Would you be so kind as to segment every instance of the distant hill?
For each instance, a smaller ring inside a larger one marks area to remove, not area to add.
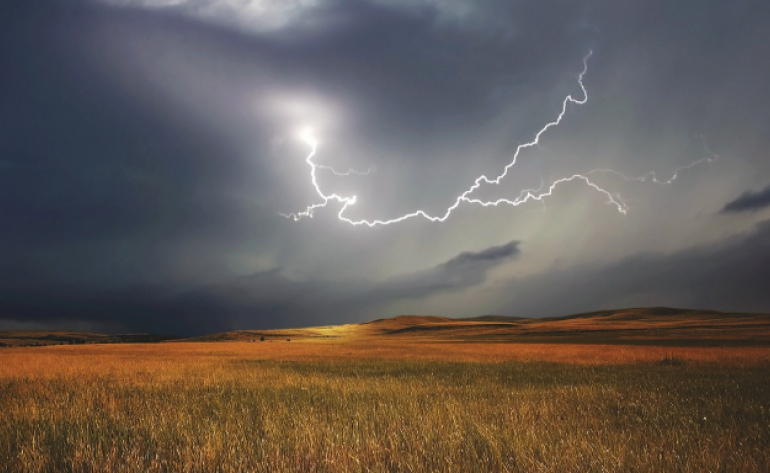
[[[183,339],[167,336],[140,334],[109,335],[79,332],[53,331],[0,331],[0,345],[11,346],[98,343],[146,343],[172,341],[227,342],[246,342],[300,340],[307,341],[385,339],[397,339],[407,337],[411,340],[484,342],[622,344],[724,346],[770,346],[770,314],[740,313],[658,307],[605,310],[559,317],[539,318],[523,318],[494,315],[457,319],[435,316],[406,315],[355,324],[272,330],[236,330]]]
[[[220,333],[194,338],[199,341],[244,341],[295,339],[313,340],[409,337],[415,339],[481,342],[487,341],[504,342],[642,344],[731,346],[738,345],[770,345],[770,314],[739,313],[659,307],[597,311],[560,317],[540,318],[524,318],[489,315],[472,318],[454,319],[444,317],[407,315],[356,324],[275,330],[245,330]]]

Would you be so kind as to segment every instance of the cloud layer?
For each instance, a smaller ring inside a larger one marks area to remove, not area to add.
[[[761,224],[770,189],[746,192],[770,182],[767,129],[770,117],[765,98],[770,69],[770,2],[704,0],[695,8],[665,0],[481,1],[332,0],[328,1],[130,0],[9,2],[0,18],[0,315],[0,326],[89,326],[106,330],[156,331],[185,334],[230,328],[294,326],[365,320],[408,312],[463,316],[491,313],[539,316],[624,305],[687,305],[770,310],[770,299],[758,286],[768,230]],[[654,172],[664,181],[681,169],[670,186],[624,179],[613,173],[595,173],[590,176],[629,205],[628,215],[620,215],[603,196],[576,182],[561,186],[550,199],[513,208],[460,207],[445,224],[416,221],[373,229],[349,226],[337,220],[334,204],[297,223],[279,215],[302,209],[315,198],[306,161],[309,150],[296,131],[312,126],[320,143],[316,163],[343,169],[376,169],[368,176],[339,177],[324,171],[317,182],[325,191],[358,196],[349,218],[386,219],[419,209],[439,214],[480,175],[496,176],[510,160],[512,151],[557,116],[565,96],[582,94],[576,80],[587,50],[593,50],[585,80],[589,102],[568,107],[562,124],[546,132],[539,146],[526,150],[503,183],[478,190],[479,199],[511,198],[565,176],[607,167],[632,177]],[[716,161],[686,167],[712,153],[721,157]]]
[[[635,254],[607,265],[582,265],[566,271],[546,273],[528,278],[506,281],[508,288],[501,292],[501,310],[520,316],[555,316],[604,309],[649,306],[652,300],[663,306],[754,312],[766,312],[768,303],[767,282],[770,278],[770,221],[763,221],[750,231],[719,242],[671,253],[661,252]],[[542,288],[550,288],[554,296],[546,299],[542,298]]]
[[[18,323],[56,326],[59,321],[67,321],[96,330],[158,333],[180,335],[196,335],[236,328],[249,328],[257,318],[261,328],[281,327],[290,324],[311,325],[320,319],[334,324],[358,319],[362,313],[374,317],[373,308],[381,308],[392,300],[425,298],[448,291],[462,291],[482,283],[490,270],[519,255],[518,242],[511,243],[477,252],[465,252],[444,263],[423,271],[395,276],[382,283],[360,280],[334,284],[323,280],[295,281],[275,270],[252,274],[218,284],[181,289],[165,286],[139,286],[122,289],[100,289],[93,286],[41,286],[28,287],[7,285],[0,290],[0,305],[3,309],[2,318]]]

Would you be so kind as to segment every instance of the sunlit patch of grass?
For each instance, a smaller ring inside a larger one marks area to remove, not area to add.
[[[259,359],[251,347],[268,344],[241,344],[224,349],[204,346],[137,346],[34,349],[5,349],[0,358],[0,465],[8,472],[127,471],[301,471],[306,472],[417,471],[770,471],[770,370],[765,366],[727,366],[705,363],[662,363],[666,358],[655,351],[650,361],[619,364],[569,364],[553,362],[414,359],[341,357],[333,361],[320,357],[304,359]]]

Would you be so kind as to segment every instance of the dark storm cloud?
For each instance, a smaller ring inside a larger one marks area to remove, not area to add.
[[[190,72],[228,71],[220,82],[234,86],[219,95],[238,94],[237,89],[251,83],[256,75],[263,76],[259,87],[312,94],[334,99],[349,115],[342,128],[324,135],[322,157],[360,159],[355,165],[364,168],[386,158],[392,164],[382,167],[356,191],[361,201],[381,212],[390,213],[414,206],[414,201],[445,202],[455,190],[454,181],[468,182],[476,173],[441,155],[446,151],[471,156],[475,137],[484,131],[485,124],[506,108],[514,91],[531,88],[543,91],[580,70],[580,59],[587,52],[590,30],[574,25],[582,6],[563,1],[553,14],[544,15],[532,2],[517,2],[516,7],[490,2],[486,6],[511,19],[494,28],[486,27],[486,18],[500,18],[491,13],[469,28],[465,22],[443,22],[440,9],[431,5],[393,4],[386,2],[332,1],[308,9],[306,21],[290,22],[285,28],[270,32],[234,30],[182,20],[189,16],[196,18],[213,2],[188,2],[153,10],[122,10],[124,24],[130,20],[140,35],[189,46],[197,54],[196,47],[206,48],[212,57],[196,58]],[[525,132],[530,134],[552,109],[530,111]],[[233,24],[240,24],[239,14],[250,15],[250,10],[233,3],[230,15]],[[436,171],[447,175],[450,180],[444,187],[423,178]],[[144,39],[128,37],[149,52],[164,47]],[[284,129],[298,126],[297,121],[312,121],[323,130],[323,119],[293,118],[294,122],[282,124]],[[489,145],[495,148],[493,158],[509,151],[508,143]],[[397,194],[392,192],[394,178],[408,177]],[[528,43],[538,35],[548,38],[533,48]],[[167,54],[173,58],[184,55],[173,50]],[[222,9],[219,14],[227,16],[229,9]],[[408,173],[393,171],[407,167]],[[420,191],[417,182],[428,188]],[[213,24],[229,24],[218,19]]]
[[[480,284],[484,281],[490,269],[496,267],[520,254],[519,241],[513,241],[504,245],[489,248],[479,252],[464,252],[448,261],[428,270],[406,275],[397,276],[375,286],[372,291],[364,296],[365,300],[372,302],[424,297],[433,294],[450,291],[457,291]]]
[[[727,203],[722,210],[722,213],[734,213],[760,210],[769,206],[770,206],[770,186],[769,186],[759,191],[748,191],[742,194],[734,200]]]
[[[303,301],[310,291],[314,291],[313,285],[291,281],[276,273],[269,272],[223,285],[202,286],[181,290],[175,287],[156,285],[101,289],[95,286],[53,286],[39,284],[33,287],[0,287],[0,327],[9,323],[20,322],[37,324],[39,328],[73,325],[90,327],[90,330],[114,333],[134,333],[138,332],[184,336],[198,335],[236,328],[271,328],[312,324],[313,319]],[[328,300],[319,309],[328,309]]]
[[[345,18],[330,30],[294,38],[291,31],[270,38],[253,37],[171,16],[165,8],[159,14],[129,9],[115,9],[77,1],[65,3],[41,1],[33,7],[15,6],[16,20],[5,28],[2,55],[6,73],[0,79],[2,89],[3,159],[1,190],[4,214],[12,219],[5,237],[25,239],[33,235],[58,240],[91,236],[101,237],[100,232],[121,234],[196,210],[190,195],[210,187],[209,197],[215,197],[242,172],[228,138],[171,102],[149,105],[125,90],[126,84],[98,70],[84,58],[78,41],[99,39],[79,31],[100,26],[133,33],[140,47],[164,51],[182,43],[225,56],[215,61],[201,56],[201,67],[220,67],[236,88],[259,69],[266,69],[281,84],[307,85],[333,92],[345,91],[361,105],[375,100],[378,113],[367,115],[369,130],[387,129],[391,141],[408,143],[408,137],[449,116],[467,116],[466,123],[473,120],[473,109],[486,114],[484,96],[514,71],[488,58],[512,52],[483,35],[470,40],[451,30],[439,33],[428,27],[437,20],[431,9],[397,9],[360,2],[334,2],[324,9],[332,17]],[[137,72],[137,78],[122,79],[151,87],[152,83]],[[222,212],[212,212],[197,220],[202,226]]]
[[[770,305],[770,292],[767,285],[770,280],[770,221],[763,221],[752,231],[718,243],[674,253],[652,253],[638,254],[606,266],[587,265],[564,271],[551,271],[539,276],[506,282],[506,304],[498,306],[498,310],[512,315],[538,317],[563,315],[594,310],[655,305],[735,311],[767,312]]]
[[[268,224],[281,211],[292,210],[294,189],[269,174],[264,166],[271,134],[286,123],[248,122],[236,107],[247,103],[253,90],[269,92],[273,86],[292,87],[340,97],[361,111],[341,141],[358,134],[375,144],[360,151],[385,148],[389,160],[419,156],[428,170],[433,164],[421,144],[421,137],[451,121],[455,130],[472,129],[477,118],[493,114],[498,102],[487,100],[501,83],[530,80],[512,65],[520,58],[548,63],[548,56],[580,57],[558,47],[559,41],[544,46],[537,56],[514,38],[528,35],[539,28],[569,36],[570,29],[561,27],[567,15],[536,16],[542,24],[518,22],[505,39],[483,28],[465,30],[459,25],[440,25],[440,12],[434,7],[412,7],[361,2],[330,2],[314,13],[326,19],[310,29],[303,22],[269,34],[248,34],[174,15],[174,7],[147,10],[115,7],[84,1],[12,2],[2,33],[0,94],[0,214],[4,223],[0,238],[0,279],[14,280],[20,270],[44,282],[96,279],[162,280],[176,277],[163,255],[192,238],[210,239],[209,252],[227,252],[219,241],[251,238],[257,251],[274,239],[280,224]],[[361,191],[361,201],[385,202],[374,194],[393,189],[393,182],[372,177]],[[421,189],[408,181],[401,184],[398,194],[428,196],[434,191],[451,192],[449,185]],[[246,136],[256,148],[245,152],[237,147]],[[199,95],[177,98],[182,91],[194,91]],[[196,11],[194,2],[185,3],[185,12]]]
[[[73,325],[85,326],[94,331],[169,334],[195,334],[220,330],[231,322],[233,308],[214,295],[206,292],[181,292],[161,287],[136,287],[121,289],[100,290],[94,287],[72,287],[39,285],[31,288],[7,287],[0,288],[0,326],[5,321],[33,323],[41,327],[66,327],[68,322]]]
[[[533,168],[534,184],[571,172],[612,165],[625,172],[663,172],[691,162],[693,151],[680,144],[703,133],[708,143],[734,157],[712,168],[732,173],[738,161],[753,175],[768,173],[766,130],[770,119],[763,99],[770,71],[767,21],[770,2],[702,1],[696,6],[662,0],[516,1],[327,1],[308,8],[301,2],[266,2],[268,9],[255,16],[249,2],[188,1],[163,3],[147,0],[4,2],[0,25],[0,319],[46,323],[77,319],[107,329],[191,334],[236,327],[298,326],[377,318],[394,300],[409,304],[475,288],[466,300],[484,314],[496,300],[483,299],[491,284],[489,272],[520,255],[517,242],[476,253],[462,252],[470,244],[480,248],[523,236],[538,253],[558,256],[573,235],[561,220],[540,225],[531,215],[518,222],[519,208],[492,226],[467,226],[467,215],[500,217],[498,210],[465,207],[441,226],[415,220],[398,227],[353,230],[333,218],[338,207],[320,210],[312,221],[286,222],[277,213],[301,210],[313,197],[302,146],[288,146],[293,127],[315,120],[322,138],[318,163],[378,170],[365,179],[322,176],[324,190],[350,184],[360,203],[350,211],[385,219],[419,207],[439,211],[482,172],[501,169],[513,150],[554,117],[566,93],[580,93],[574,80],[587,49],[594,49],[586,78],[591,100],[587,106],[570,107],[564,125],[547,133],[548,142],[522,161]],[[552,315],[628,301],[659,305],[667,298],[682,305],[710,302],[762,304],[755,278],[767,276],[736,241],[668,255],[636,256],[603,268],[576,258],[589,275],[528,260],[527,272],[548,271],[541,279],[521,280],[523,315]],[[730,198],[747,189],[745,182],[695,187],[699,166],[665,190],[673,196],[659,211],[681,232],[670,231],[668,244],[699,232],[681,213],[694,201],[712,215]],[[564,222],[596,228],[596,234],[585,237],[588,255],[615,239],[577,208]],[[723,211],[736,212],[764,200],[768,189],[739,197]],[[707,264],[717,261],[743,282],[718,284]],[[301,102],[311,111],[280,115],[271,107],[285,98]],[[743,239],[763,262],[765,226]],[[633,235],[615,254],[634,255],[647,237]],[[641,193],[628,196],[641,215],[649,200]],[[656,222],[633,222],[627,224],[653,228]],[[547,211],[565,204],[556,196]],[[704,196],[722,199],[709,207]]]
[[[245,150],[232,132],[243,119],[238,114],[223,120],[227,105],[236,100],[216,89],[208,91],[223,106],[191,111],[200,97],[186,97],[181,101],[158,84],[168,79],[183,88],[189,77],[164,72],[157,77],[138,67],[136,59],[115,45],[133,45],[156,63],[173,62],[181,57],[200,62],[202,75],[223,51],[235,51],[235,56],[248,57],[245,52],[254,42],[234,33],[169,16],[107,7],[81,1],[63,2],[42,0],[34,2],[10,2],[0,36],[0,180],[0,281],[33,280],[42,285],[111,282],[117,287],[189,278],[178,267],[204,267],[191,270],[217,276],[227,272],[217,261],[235,245],[247,246],[251,243],[243,236],[259,229],[264,242],[275,232],[264,220],[275,219],[276,209],[262,209],[260,195],[274,186],[254,152],[264,154],[265,144]],[[251,125],[247,135],[260,143],[268,143],[270,130]],[[191,241],[207,249],[191,259],[182,256]],[[239,63],[224,60],[225,74]],[[224,89],[238,85],[239,74],[234,74],[234,83],[224,83]]]
[[[276,270],[261,272],[235,279],[223,284],[202,286],[182,290],[161,285],[128,287],[121,289],[100,289],[88,287],[34,285],[30,287],[6,284],[0,288],[0,329],[4,321],[23,322],[59,327],[69,322],[88,325],[95,331],[147,332],[188,336],[239,328],[271,328],[315,325],[321,319],[328,323],[339,323],[360,320],[363,314],[370,314],[372,309],[397,299],[419,299],[451,290],[458,291],[481,284],[489,271],[519,254],[518,241],[476,252],[465,252],[429,270],[394,277],[381,284],[371,281],[332,283],[324,280],[298,281],[288,278]]]
[[[238,168],[225,137],[214,133],[177,111],[149,109],[120,91],[117,85],[92,72],[73,48],[75,42],[68,35],[76,35],[80,26],[91,27],[99,16],[78,1],[66,6],[58,2],[35,2],[34,6],[15,8],[21,18],[4,29],[1,56],[5,71],[0,78],[0,120],[2,136],[0,179],[0,210],[4,223],[0,238],[4,249],[18,244],[30,249],[88,239],[95,240],[188,230],[195,221],[210,222],[226,216],[231,209],[217,191],[238,174]]]

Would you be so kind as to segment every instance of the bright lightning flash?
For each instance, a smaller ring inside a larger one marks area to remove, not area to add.
[[[622,214],[626,214],[629,208],[619,195],[613,194],[592,181],[588,176],[598,173],[612,173],[624,179],[644,182],[648,180],[658,184],[670,184],[678,177],[678,173],[703,162],[713,162],[717,156],[711,153],[712,157],[704,158],[675,170],[672,177],[667,180],[659,180],[653,171],[640,177],[629,177],[610,169],[596,169],[584,174],[576,174],[553,181],[547,188],[543,185],[538,189],[524,189],[516,199],[501,198],[496,200],[481,200],[470,196],[483,185],[498,185],[507,176],[510,169],[515,165],[522,150],[533,147],[538,147],[542,135],[551,128],[559,125],[565,116],[569,102],[580,106],[588,101],[588,94],[582,80],[588,69],[587,63],[592,54],[591,50],[583,59],[583,69],[577,80],[583,94],[583,98],[577,99],[569,95],[563,100],[561,110],[556,119],[548,123],[539,130],[532,141],[518,145],[509,164],[505,166],[500,174],[493,179],[483,175],[479,176],[469,188],[457,196],[454,202],[440,215],[431,215],[422,210],[417,210],[392,219],[354,220],[344,216],[346,210],[357,202],[356,196],[342,196],[336,193],[324,194],[317,181],[317,170],[327,170],[339,176],[354,174],[368,175],[372,168],[365,172],[350,170],[346,172],[339,172],[328,166],[316,164],[313,160],[317,151],[317,142],[310,129],[305,129],[299,137],[312,148],[306,160],[310,168],[311,184],[322,201],[308,206],[304,211],[280,215],[298,221],[306,217],[312,217],[316,209],[325,207],[331,202],[338,202],[342,205],[337,215],[340,220],[355,226],[364,225],[371,227],[397,223],[416,217],[422,217],[433,222],[445,222],[453,211],[463,203],[475,204],[485,207],[507,205],[516,207],[530,201],[542,201],[553,194],[556,188],[562,184],[573,181],[581,181],[607,198],[607,203],[613,206]]]

